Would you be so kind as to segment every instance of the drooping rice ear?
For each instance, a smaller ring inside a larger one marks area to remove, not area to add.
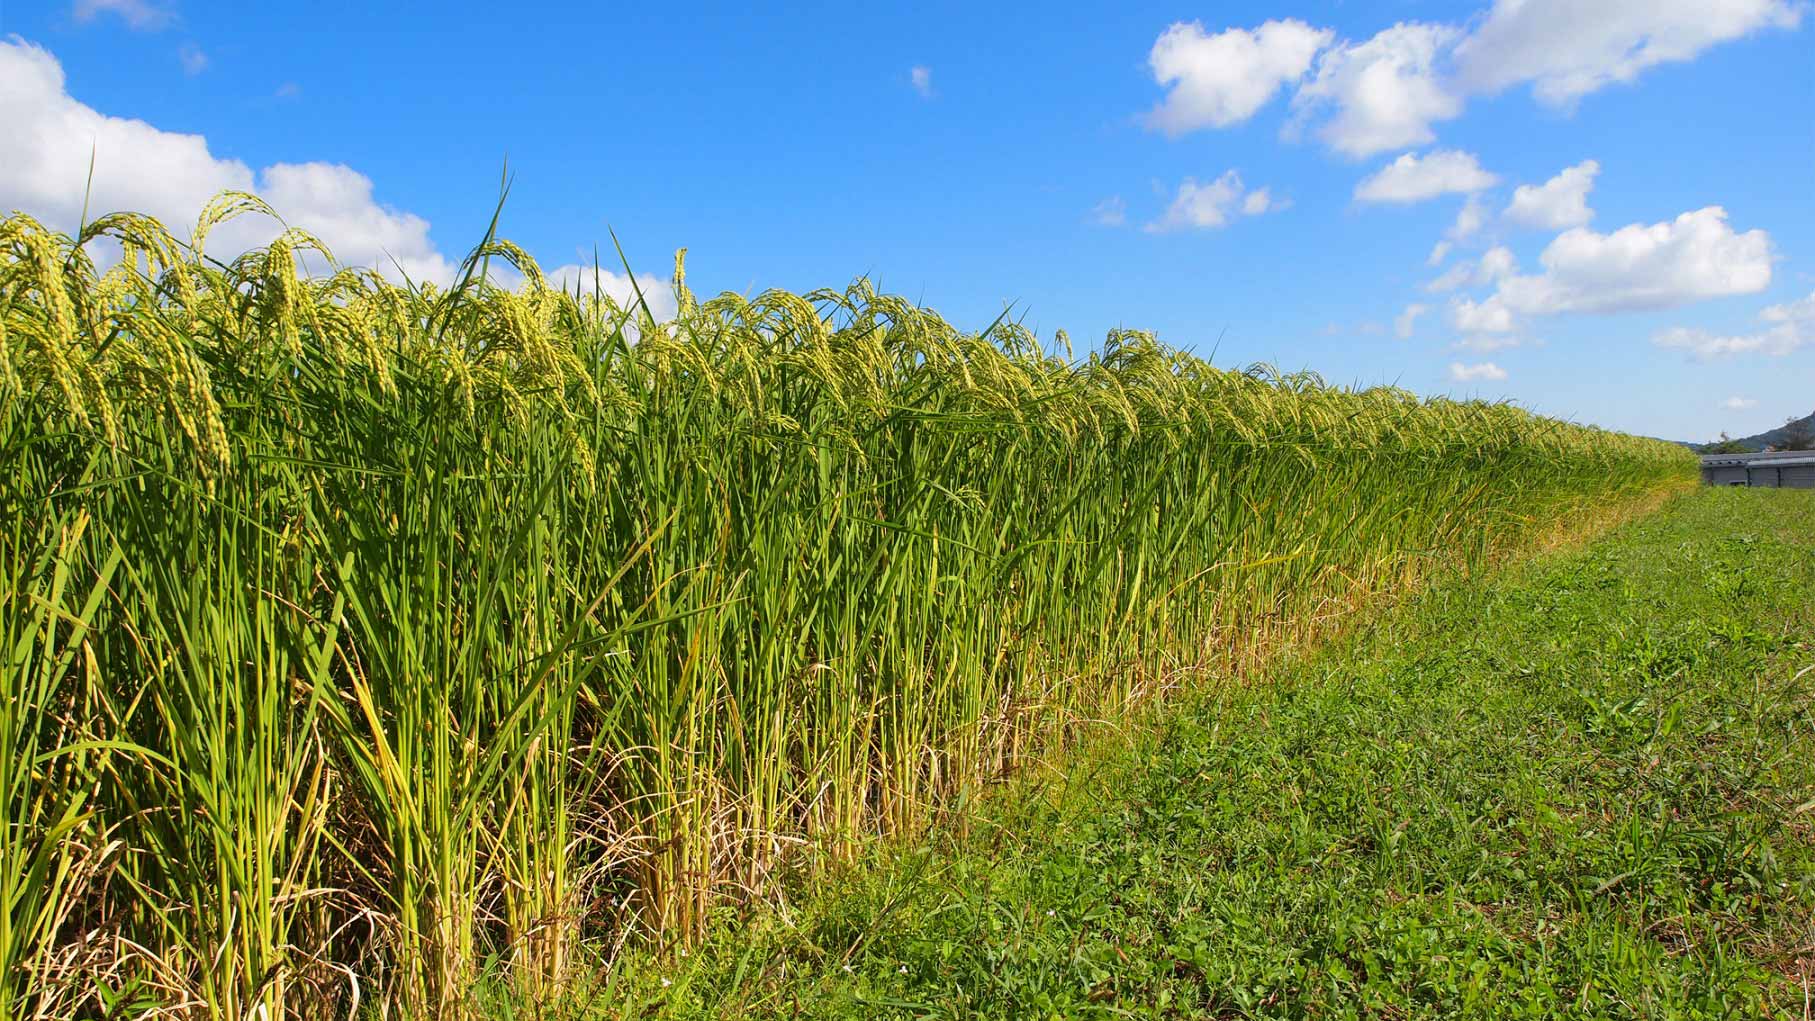
[[[253,194],[241,191],[224,190],[212,198],[202,209],[191,237],[190,247],[198,260],[204,259],[206,239],[215,228],[239,216],[249,213],[259,213],[270,217],[282,224],[283,220],[264,200]]]

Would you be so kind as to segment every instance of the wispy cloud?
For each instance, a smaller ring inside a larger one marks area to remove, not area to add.
[[[166,6],[145,0],[76,0],[71,11],[78,22],[89,23],[104,15],[120,18],[130,28],[142,31],[155,31],[168,26],[174,19],[174,13]]]
[[[931,98],[934,94],[931,69],[923,65],[918,65],[911,68],[910,73],[910,82],[915,91],[923,98]]]
[[[1767,307],[1757,317],[1766,326],[1751,333],[1732,335],[1720,334],[1697,328],[1675,327],[1663,331],[1653,337],[1653,343],[1662,347],[1686,350],[1703,359],[1743,354],[1762,354],[1770,356],[1783,356],[1815,343],[1815,291],[1804,298]]]
[[[1414,333],[1416,320],[1428,310],[1424,304],[1412,303],[1407,305],[1401,313],[1395,317],[1394,324],[1395,334],[1402,339],[1409,339]]]
[[[192,77],[200,75],[209,65],[209,57],[193,42],[183,44],[178,51],[178,58],[185,75]]]
[[[1089,221],[1100,226],[1117,227],[1126,225],[1126,204],[1121,196],[1117,195],[1103,199],[1092,208],[1089,217]]]
[[[1456,349],[1469,351],[1482,354],[1523,346],[1526,342],[1524,338],[1514,335],[1482,333],[1466,336],[1454,342],[1451,346]]]

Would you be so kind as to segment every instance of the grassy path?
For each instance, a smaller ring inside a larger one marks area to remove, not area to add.
[[[649,972],[609,995],[626,1015],[661,1005],[673,1016],[1014,1018],[1229,1017],[1802,1017],[1815,950],[1815,493],[1705,489],[1586,548],[1508,572],[1486,584],[1441,586],[1359,634],[1247,688],[1202,698],[1134,748],[1058,779],[963,838],[899,853],[776,919]]]

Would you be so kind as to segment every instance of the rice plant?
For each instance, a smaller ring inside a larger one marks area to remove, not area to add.
[[[1082,359],[1004,319],[975,334],[860,281],[843,290],[695,299],[676,260],[677,316],[658,322],[643,301],[551,289],[520,248],[488,236],[451,287],[401,286],[346,268],[302,229],[223,262],[206,251],[212,228],[263,203],[228,193],[211,204],[186,242],[145,217],[116,213],[64,237],[17,213],[0,226],[0,798],[6,866],[0,869],[0,1017],[50,1017],[148,1010],[198,1017],[465,1016],[482,974],[544,1003],[628,940],[697,940],[719,907],[769,895],[782,864],[840,857],[875,836],[911,834],[974,792],[1208,668],[1236,668],[1434,570],[1468,569],[1587,508],[1637,499],[1693,479],[1694,458],[1675,446],[1536,417],[1516,407],[1329,386],[1311,374],[1224,370],[1136,331],[1115,331]],[[101,238],[122,254],[104,270],[91,252]]]

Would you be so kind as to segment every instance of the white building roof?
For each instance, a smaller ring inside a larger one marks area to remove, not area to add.
[[[1815,451],[1772,451],[1755,453],[1736,453],[1701,455],[1702,467],[1742,467],[1746,466],[1769,467],[1783,467],[1815,465]]]

